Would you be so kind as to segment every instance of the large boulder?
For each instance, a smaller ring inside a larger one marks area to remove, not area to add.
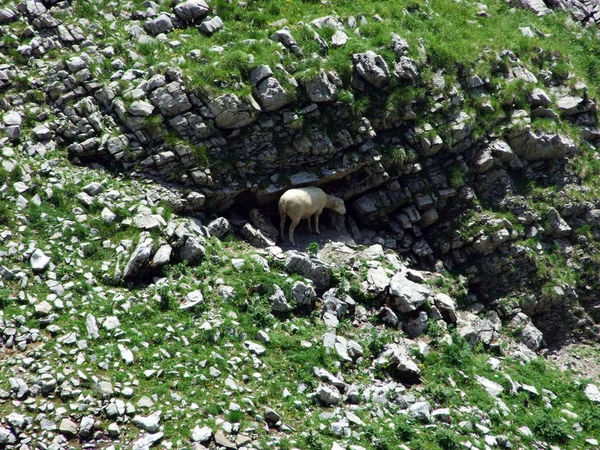
[[[317,288],[328,288],[331,281],[331,267],[327,264],[317,259],[311,259],[308,255],[295,251],[289,251],[286,256],[285,265],[288,272],[299,274],[309,279],[314,282]]]
[[[576,151],[576,146],[573,140],[567,137],[562,136],[559,134],[552,134],[544,132],[536,133],[527,127],[525,130],[515,130],[509,134],[509,142],[510,146],[517,155],[529,161],[535,161],[562,158]]]
[[[303,57],[302,51],[296,41],[291,34],[289,30],[285,29],[280,29],[282,30],[278,30],[270,36],[270,40],[281,43],[285,47],[298,57]]]
[[[407,271],[403,270],[392,277],[389,286],[389,293],[392,298],[392,301],[395,307],[401,312],[409,312],[417,310],[421,306],[426,303],[432,294],[432,290],[427,285],[416,283],[407,277]]]
[[[163,115],[167,117],[173,117],[183,113],[191,109],[192,106],[187,96],[183,90],[182,85],[178,82],[174,81],[165,86],[158,88],[152,93],[150,98],[154,106],[158,108]]]
[[[420,373],[421,371],[417,365],[412,359],[408,348],[403,342],[398,344],[399,343],[388,344],[379,358],[375,361],[375,365],[384,369],[397,380],[411,383],[420,381]]]
[[[132,278],[141,275],[151,258],[153,249],[153,244],[151,239],[141,243],[136,247],[129,260],[124,270],[123,275],[124,278]]]
[[[307,94],[312,101],[317,103],[335,101],[338,95],[338,91],[336,85],[329,80],[327,74],[322,71],[317,76],[306,82],[305,87]]]
[[[369,50],[368,52],[353,55],[352,58],[355,70],[362,79],[377,88],[380,88],[386,85],[390,79],[390,72],[386,62],[382,57],[374,52]]]
[[[174,12],[178,19],[184,22],[194,22],[204,18],[210,11],[208,4],[203,0],[188,0],[175,6]]]
[[[215,116],[215,123],[218,128],[231,129],[240,128],[255,121],[256,119],[252,106],[242,101],[236,94],[231,93],[229,94],[224,94],[211,100],[208,104],[208,107]]]
[[[157,35],[163,33],[167,33],[173,29],[173,24],[169,15],[163,13],[156,17],[157,18],[147,20],[144,25],[146,29],[149,33],[153,35]]]

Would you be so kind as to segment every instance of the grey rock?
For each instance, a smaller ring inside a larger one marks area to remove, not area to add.
[[[7,445],[12,445],[16,443],[17,439],[10,429],[0,426],[0,445],[6,446]]]
[[[588,384],[587,384],[584,390],[585,395],[589,400],[593,402],[600,403],[600,390],[598,386],[594,384],[590,383]]]
[[[167,33],[173,29],[173,24],[170,17],[166,14],[163,13],[153,19],[147,20],[144,25],[145,29],[152,35],[157,35],[163,33]]]
[[[431,406],[428,402],[425,401],[421,402],[417,402],[409,406],[408,410],[410,415],[415,419],[422,422],[429,423],[432,421],[431,414]]]
[[[184,22],[194,22],[204,18],[210,11],[208,4],[203,0],[190,0],[177,4],[174,9],[174,12],[178,18]]]
[[[53,422],[46,418],[43,418],[40,422],[40,428],[44,431],[54,431],[57,429],[57,425]]]
[[[260,248],[270,247],[275,245],[275,241],[269,237],[265,235],[262,231],[258,229],[253,227],[250,223],[246,223],[240,232],[243,236],[252,246]]]
[[[434,303],[442,315],[445,321],[449,323],[456,323],[457,321],[456,307],[453,299],[447,295],[443,293],[437,293],[434,298]]]
[[[397,344],[396,343],[386,345],[383,352],[375,362],[376,365],[383,367],[393,376],[397,379],[411,382],[419,380],[421,371],[411,357],[408,348],[403,344]]]
[[[289,30],[285,29],[281,29],[272,34],[270,37],[271,41],[279,42],[282,44],[295,55],[302,58],[302,51],[296,41],[291,34]]]
[[[284,313],[289,312],[292,308],[288,302],[283,291],[280,287],[275,284],[274,286],[275,292],[268,298],[271,303],[271,310],[274,312],[279,312]]]
[[[327,406],[337,405],[341,402],[342,398],[341,394],[336,388],[327,386],[319,386],[316,391],[316,396],[319,401],[323,404]]]
[[[569,138],[556,134],[550,134],[545,132],[535,133],[529,129],[524,131],[514,131],[509,134],[509,142],[510,146],[517,155],[529,161],[533,161],[562,158],[576,151],[575,143]]]
[[[295,273],[303,276],[314,282],[317,288],[328,288],[331,281],[331,268],[328,264],[316,259],[312,259],[305,254],[295,251],[288,251],[286,257],[285,264],[287,272]]]
[[[253,69],[250,75],[250,84],[252,87],[256,87],[264,81],[269,78],[273,76],[273,73],[269,65],[260,65]]]
[[[223,22],[219,16],[215,16],[209,20],[206,20],[201,23],[198,29],[205,34],[212,35],[223,27]]]
[[[97,324],[96,319],[92,314],[88,314],[86,317],[86,327],[89,340],[90,339],[96,339],[99,337],[98,328]]]
[[[27,422],[25,416],[16,412],[13,412],[7,416],[7,422],[15,429],[21,429],[25,426]]]
[[[555,238],[559,238],[564,237],[568,235],[572,232],[571,228],[560,215],[556,209],[551,206],[546,213],[546,217],[549,223],[546,231],[547,231],[549,235]]]
[[[108,381],[100,381],[95,385],[94,389],[100,399],[105,400],[111,399],[114,394],[114,390],[112,384]]]
[[[370,268],[367,272],[367,279],[362,283],[362,287],[363,291],[373,294],[377,295],[383,293],[388,287],[390,283],[390,279],[386,272],[384,268],[380,267],[375,268]]]
[[[164,437],[164,432],[159,432],[157,433],[149,434],[145,434],[140,438],[133,442],[132,450],[148,450],[157,443]],[[118,426],[116,428],[120,434]],[[115,423],[110,425],[116,425]],[[116,430],[113,428],[114,432]]]
[[[419,73],[416,61],[412,59],[405,56],[401,56],[399,61],[394,64],[394,75],[399,78],[409,80],[413,80],[417,77]]]
[[[52,133],[49,128],[45,125],[40,125],[35,127],[32,131],[37,140],[42,141],[48,140],[52,138]]]
[[[429,299],[432,294],[431,289],[426,285],[416,283],[408,279],[407,276],[406,271],[400,271],[391,279],[389,287],[389,292],[392,297],[394,305],[400,312],[408,312],[415,311]]]
[[[523,329],[520,334],[520,339],[529,349],[533,351],[537,351],[540,347],[542,343],[543,339],[543,333],[538,329],[531,323],[528,323]]]
[[[76,194],[75,198],[85,207],[89,207],[93,204],[94,200],[91,196],[84,192],[79,192],[81,193]]]
[[[266,215],[258,208],[255,208],[250,211],[249,216],[251,222],[254,227],[258,229],[272,241],[276,241],[279,235],[279,230],[274,226]]]
[[[37,316],[41,317],[45,317],[49,315],[52,311],[53,310],[53,306],[49,303],[47,301],[43,301],[41,302],[36,304],[35,307],[35,312]]]
[[[255,343],[251,341],[245,341],[243,344],[244,348],[245,348],[253,354],[257,356],[261,356],[265,354],[266,350],[265,347],[259,344]]]
[[[403,329],[406,333],[409,338],[415,338],[425,333],[428,327],[428,314],[424,311],[420,311],[417,316],[408,320],[404,324]]]
[[[192,106],[180,83],[176,81],[173,81],[165,86],[157,89],[149,96],[154,106],[158,107],[161,113],[168,118],[176,116],[190,110]]]
[[[215,434],[214,437],[215,443],[220,447],[233,450],[237,449],[237,444],[236,444],[228,439],[225,435],[222,430],[218,430]]]
[[[132,422],[135,426],[151,433],[158,431],[160,422],[161,410],[155,412],[148,416],[143,416],[137,415],[133,417]]]
[[[386,62],[381,56],[369,50],[368,52],[353,55],[352,58],[354,66],[357,72],[365,81],[378,88],[385,86],[390,81],[390,73]]]
[[[237,95],[233,94],[224,94],[209,101],[208,106],[210,110],[215,117],[215,123],[218,128],[231,129],[240,128],[253,122],[257,119],[251,106],[241,101]]]
[[[191,437],[193,442],[205,442],[210,440],[212,436],[212,430],[207,426],[200,427],[196,426],[192,431],[192,435]]]
[[[264,410],[264,414],[263,416],[265,420],[268,424],[274,425],[281,420],[281,416],[276,411],[271,408],[265,405]]]
[[[134,357],[132,351],[124,345],[120,344],[118,344],[118,348],[120,352],[121,356],[127,365],[131,365],[134,361]]]
[[[145,117],[150,116],[154,110],[154,106],[146,101],[141,100],[137,100],[132,102],[127,109],[130,114],[134,116]]]
[[[311,101],[318,103],[325,102],[337,101],[338,93],[337,87],[328,79],[327,75],[323,70],[318,75],[305,83],[305,90]]]
[[[94,416],[84,416],[81,420],[79,430],[79,436],[85,439],[91,438],[93,433],[96,422]]]
[[[289,103],[291,99],[279,81],[274,77],[269,77],[260,83],[255,90],[255,94],[263,110],[268,111],[274,111]]]
[[[179,250],[179,256],[182,260],[187,261],[193,263],[203,258],[206,252],[204,247],[202,243],[199,238],[191,236],[186,239],[184,246]]]
[[[118,438],[120,435],[120,428],[116,423],[112,423],[108,425],[107,431],[109,436],[113,438]]]
[[[409,45],[407,41],[396,33],[392,33],[392,47],[398,59],[405,55],[409,48]]]
[[[37,248],[30,257],[30,262],[31,268],[35,271],[42,272],[46,270],[50,264],[51,258],[45,255],[43,251]]]
[[[58,429],[59,432],[68,436],[76,436],[78,433],[78,428],[76,423],[71,420],[67,418],[61,420],[59,424]]]
[[[298,306],[313,306],[316,300],[317,295],[313,287],[309,284],[304,283],[300,281],[296,281],[292,287],[292,293],[295,301]]]
[[[354,360],[355,360],[363,356],[363,349],[361,345],[357,342],[353,340],[349,340],[347,344],[347,351],[349,356]]]
[[[334,34],[332,35],[331,40],[332,47],[339,47],[343,46],[347,43],[349,39],[347,35],[344,31],[340,30],[336,30]]]
[[[313,20],[311,23],[312,26],[318,29],[329,28],[339,30],[343,30],[344,26],[338,19],[332,16],[325,16]]]
[[[162,244],[152,258],[150,262],[150,267],[154,268],[163,266],[169,263],[173,249],[172,249],[171,245],[167,244]]]
[[[431,413],[431,417],[434,421],[438,421],[446,423],[451,423],[452,419],[451,414],[451,412],[449,408],[441,408],[435,410]]]
[[[150,260],[152,254],[153,246],[152,242],[145,242],[138,244],[131,256],[123,272],[123,278],[130,278],[135,277],[141,275],[146,266]]]
[[[198,289],[188,293],[185,298],[184,302],[180,305],[179,309],[185,310],[193,308],[199,304],[203,304],[204,300],[202,292]]]
[[[16,12],[11,8],[2,8],[4,9],[0,9],[0,25],[5,25],[16,20],[17,20],[18,17]]]
[[[534,88],[530,95],[530,100],[534,108],[539,106],[546,107],[550,105],[552,101],[546,92],[539,88]]]
[[[209,223],[207,227],[211,235],[220,238],[230,231],[230,224],[227,219],[223,217],[219,217]]]
[[[100,183],[96,182],[92,182],[83,187],[83,191],[89,195],[93,197],[97,196],[98,195],[104,191],[104,187]]]
[[[480,375],[475,375],[475,379],[486,391],[491,397],[497,397],[504,389],[501,385],[484,377],[478,376]]]
[[[541,16],[552,13],[552,10],[548,8],[543,0],[513,0],[517,5],[530,10],[534,12],[539,16]]]

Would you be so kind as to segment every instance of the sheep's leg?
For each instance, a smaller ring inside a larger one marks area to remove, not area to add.
[[[311,234],[312,232],[312,226],[311,221],[312,223],[312,216],[310,216],[307,218],[308,224],[308,230]]]
[[[284,243],[285,241],[285,235],[284,230],[286,219],[286,214],[281,214],[280,227],[280,231],[281,239]]]
[[[292,219],[292,223],[291,223],[289,231],[289,235],[290,243],[294,246],[295,246],[294,235],[294,231],[297,225],[299,224],[300,220],[301,219]]]
[[[318,212],[316,213],[315,214],[315,223],[316,233],[320,235],[319,226],[319,219],[320,213]]]

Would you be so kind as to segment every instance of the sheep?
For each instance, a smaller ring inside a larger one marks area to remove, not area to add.
[[[312,232],[311,223],[311,216],[315,215],[315,223],[316,233],[320,235],[319,226],[319,217],[325,207],[331,209],[341,214],[345,214],[346,212],[344,201],[336,196],[328,195],[318,187],[304,187],[287,190],[281,197],[279,201],[279,209],[281,221],[280,227],[281,239],[285,242],[284,230],[286,219],[289,216],[292,221],[289,230],[289,237],[291,245],[295,245],[294,238],[294,231],[301,219],[308,219],[308,227],[310,232]]]

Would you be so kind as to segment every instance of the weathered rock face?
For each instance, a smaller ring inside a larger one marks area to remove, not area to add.
[[[177,66],[127,70],[122,62],[114,61],[115,80],[98,82],[92,69],[104,54],[86,46],[90,52],[48,64],[44,91],[58,120],[51,126],[41,125],[33,130],[35,144],[26,149],[33,154],[46,151],[44,142],[61,141],[75,160],[99,162],[174,186],[168,201],[178,213],[203,210],[225,211],[236,205],[270,208],[287,188],[316,184],[345,199],[349,213],[334,225],[340,230],[347,229],[358,243],[373,243],[375,238],[422,266],[441,264],[467,275],[469,288],[486,302],[520,289],[529,290],[538,267],[535,255],[517,242],[539,235],[550,246],[553,240],[565,240],[565,245],[579,245],[577,230],[583,224],[593,224],[595,205],[582,214],[566,215],[558,203],[541,215],[530,209],[524,184],[564,186],[574,182],[566,163],[579,150],[568,136],[537,129],[534,118],[543,117],[585,126],[585,138],[592,142],[600,137],[595,127],[596,104],[576,82],[568,84],[527,67],[509,49],[498,56],[506,82],[532,83],[528,106],[507,107],[506,115],[483,134],[474,132],[481,123],[479,114],[491,114],[498,108],[485,99],[494,97],[496,89],[486,77],[473,74],[449,84],[441,72],[423,80],[425,48],[408,56],[408,42],[394,33],[388,43],[394,55],[369,51],[354,54],[345,74],[323,69],[304,80],[293,64],[249,65],[245,80],[233,80],[216,93],[195,87]],[[220,25],[204,0],[176,2],[171,12],[140,13],[129,33],[142,44],[163,39],[172,29],[194,26],[212,34]],[[205,243],[201,234],[170,234],[168,242],[154,242],[147,261],[142,253],[140,271],[153,271],[172,261],[202,261]],[[328,16],[311,23],[321,49],[349,45],[354,38],[339,18]],[[39,24],[50,8],[46,2],[25,2],[15,10],[2,10],[0,21],[10,23],[20,14]],[[243,229],[244,236],[256,246],[271,246],[278,237],[264,225],[274,218],[254,219]],[[282,28],[271,35],[268,44],[298,59],[304,55],[290,29]],[[22,110],[8,106],[0,124],[3,133],[11,140],[21,139]],[[57,23],[46,32],[61,46],[81,43],[87,37],[73,26],[60,28]],[[394,88],[419,83],[429,101],[396,99]],[[383,273],[372,270],[364,291],[382,296],[386,291]],[[329,287],[325,268],[321,273],[310,263],[291,260],[314,277],[317,290]],[[480,207],[507,215],[508,225],[485,218],[469,219]],[[164,229],[164,224],[147,216],[135,220],[134,225],[149,230]],[[14,68],[1,66],[0,89],[15,79]],[[456,320],[451,306],[440,300],[439,313],[449,322]],[[229,225],[219,221],[208,227],[215,236],[228,231]],[[545,299],[529,309],[534,314],[549,314]],[[548,7],[577,8],[574,1],[545,2]],[[106,207],[101,219],[109,225],[116,220],[114,211]],[[77,194],[83,206],[94,204],[93,194]],[[546,13],[540,2],[518,2],[541,13]],[[472,97],[482,100],[475,114],[467,100]],[[38,58],[44,54],[32,44],[31,57]],[[132,261],[127,278],[134,278],[135,268]],[[18,200],[22,208],[28,200],[24,196]],[[414,309],[413,325],[420,325]],[[367,97],[376,101],[361,105]],[[189,57],[202,58],[195,51]],[[226,51],[216,46],[211,51]]]

